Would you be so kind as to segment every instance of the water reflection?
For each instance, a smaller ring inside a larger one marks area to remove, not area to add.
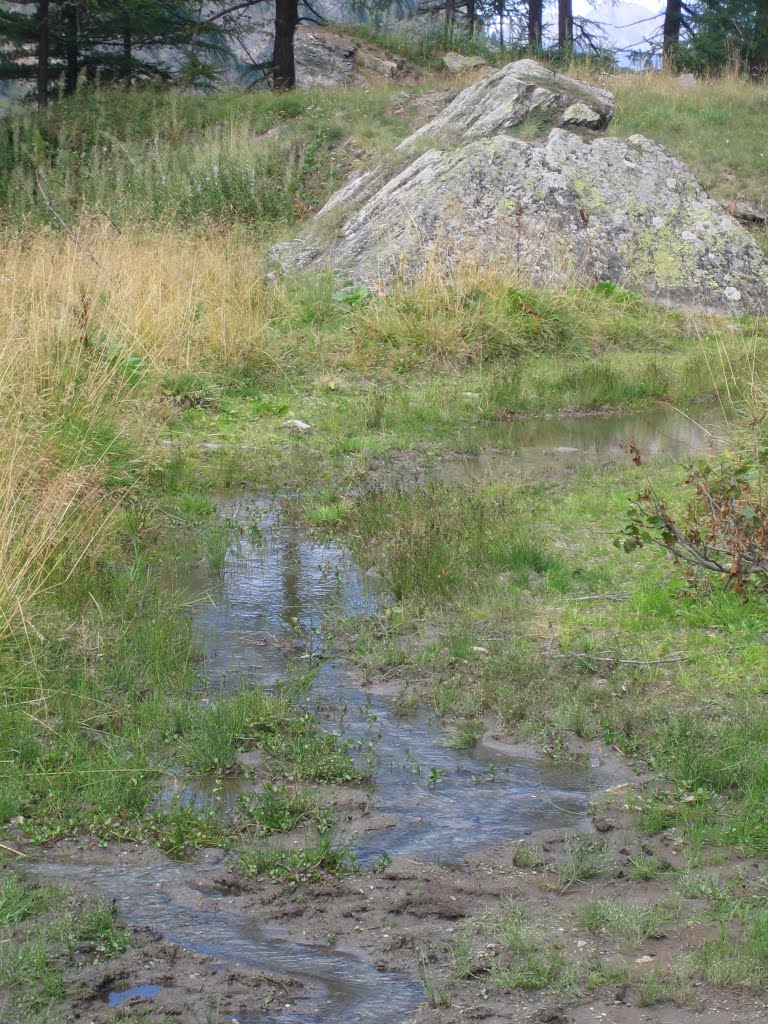
[[[536,478],[555,477],[582,467],[629,464],[624,446],[631,441],[640,448],[644,461],[683,460],[706,456],[723,449],[728,428],[728,419],[722,407],[718,404],[698,407],[687,414],[662,405],[639,411],[568,418],[527,418],[506,423],[484,424],[471,429],[464,435],[464,441],[474,454],[451,455],[440,460],[422,475],[422,479],[435,479],[447,484],[487,478],[498,478],[516,471]]]

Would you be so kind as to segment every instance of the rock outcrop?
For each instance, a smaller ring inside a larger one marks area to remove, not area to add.
[[[591,122],[587,127],[602,128],[610,122],[614,108],[614,99],[611,93],[552,72],[531,60],[520,60],[503,68],[492,75],[462,91],[442,113],[401,143],[399,149],[411,149],[422,136],[443,144],[483,138],[509,131],[527,121],[543,125],[580,126],[586,117]]]
[[[325,88],[347,85],[366,85],[365,73],[385,79],[396,79],[404,76],[405,62],[389,54],[380,48],[372,46],[352,37],[324,29],[300,26],[295,35],[295,50],[297,85],[300,89]]]
[[[402,143],[390,163],[361,175],[334,196],[318,215],[310,237],[275,249],[276,262],[295,266],[330,265],[351,279],[379,288],[413,280],[430,268],[445,270],[464,265],[516,274],[538,282],[609,281],[664,303],[736,313],[768,313],[768,266],[753,237],[709,197],[685,165],[656,143],[636,134],[625,141],[593,134],[611,119],[614,98],[605,91],[552,73],[527,60],[509,66],[460,93],[438,116]],[[541,137],[528,139],[509,133],[524,123],[541,128]]]

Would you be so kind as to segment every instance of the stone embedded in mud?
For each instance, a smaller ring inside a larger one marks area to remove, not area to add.
[[[401,143],[398,150],[412,149],[416,140],[425,137],[443,142],[487,138],[516,127],[527,121],[537,121],[548,127],[561,122],[567,111],[577,105],[591,112],[589,127],[604,127],[609,123],[614,111],[614,97],[610,92],[550,71],[533,61],[527,59],[511,63],[492,75],[462,91],[439,115]]]

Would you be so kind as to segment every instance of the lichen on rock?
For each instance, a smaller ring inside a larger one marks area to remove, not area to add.
[[[414,280],[432,266],[446,271],[464,264],[527,277],[532,282],[609,281],[667,304],[737,313],[768,312],[768,266],[754,238],[708,195],[684,164],[655,142],[638,135],[623,140],[592,135],[587,128],[608,122],[614,102],[609,93],[543,69],[532,61],[520,61],[461,92],[442,113],[403,142],[390,160],[352,182],[328,201],[297,253],[296,265],[330,266],[349,277],[379,289]],[[509,132],[530,117],[539,125],[543,116],[581,129],[578,133],[554,126],[544,137],[526,141]]]

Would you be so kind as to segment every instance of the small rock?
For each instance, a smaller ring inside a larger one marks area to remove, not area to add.
[[[733,216],[739,220],[744,222],[764,225],[768,224],[768,208],[762,208],[746,202],[740,201],[734,201],[731,208]]]
[[[301,431],[307,431],[311,429],[311,426],[307,423],[298,419],[289,419],[284,422],[283,427],[290,428]]]
[[[444,54],[443,61],[444,66],[452,73],[459,73],[487,66],[487,62],[478,56],[468,56],[453,52]]]
[[[565,109],[558,122],[560,127],[569,128],[588,128],[594,130],[599,130],[605,121],[603,115],[586,104],[580,102],[576,102]]]
[[[677,77],[678,84],[686,88],[692,88],[697,87],[698,81],[695,75],[691,73],[683,73]]]
[[[606,833],[613,830],[616,827],[615,824],[605,817],[595,816],[592,820],[594,829],[600,833]]]
[[[535,1019],[542,1024],[568,1024],[568,1021],[572,1019],[565,1015],[561,1009],[545,1009],[539,1011]]]

